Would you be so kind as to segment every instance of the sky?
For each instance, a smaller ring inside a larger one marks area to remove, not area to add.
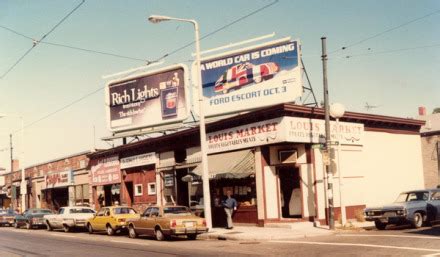
[[[145,65],[144,60],[155,60],[170,52],[163,66],[179,63],[192,64],[193,45],[174,53],[173,51],[194,40],[194,31],[190,23],[167,22],[154,24],[147,22],[148,16],[155,14],[194,19],[199,22],[202,37],[239,19],[236,23],[232,24],[202,40],[200,49],[205,50],[265,35],[274,32],[276,39],[288,36],[300,40],[302,47],[302,57],[318,102],[323,99],[322,88],[321,36],[327,37],[327,46],[329,54],[328,75],[330,102],[343,103],[349,111],[362,112],[401,117],[416,117],[418,106],[425,106],[430,113],[434,107],[440,107],[440,86],[437,78],[440,68],[440,1],[434,0],[409,1],[397,0],[392,1],[312,0],[303,1],[281,0],[272,5],[273,0],[235,0],[213,1],[143,0],[110,1],[86,0],[82,5],[45,38],[45,42],[66,45],[141,59],[135,60],[103,55],[40,43],[0,80],[0,115],[9,115],[0,119],[0,167],[9,168],[9,134],[13,133],[14,157],[18,158],[23,149],[25,167],[94,148],[107,148],[112,146],[100,139],[111,135],[106,123],[103,88],[107,82],[102,76]],[[48,1],[1,0],[0,5],[0,26],[11,29],[31,38],[39,39],[81,2],[80,0]],[[33,41],[0,27],[0,74],[4,74],[32,45]],[[20,119],[12,115],[22,116],[25,124],[24,138],[17,132],[20,128]],[[365,109],[365,102],[379,107],[370,110]],[[250,16],[245,16],[267,5],[271,6]]]

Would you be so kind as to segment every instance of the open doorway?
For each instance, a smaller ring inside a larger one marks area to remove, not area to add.
[[[188,174],[188,169],[184,168],[186,169],[177,169],[176,172],[176,181],[177,199],[177,203],[178,205],[187,206],[189,207],[189,197],[188,182],[183,181],[182,178]]]
[[[302,218],[301,197],[300,178],[299,173],[299,169],[294,166],[282,166],[277,168],[278,175],[280,188],[281,213],[282,218]]]

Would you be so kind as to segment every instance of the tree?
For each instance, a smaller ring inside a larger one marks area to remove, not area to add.
[[[434,108],[433,113],[432,111],[433,114],[440,113],[440,107],[436,107],[438,108]]]

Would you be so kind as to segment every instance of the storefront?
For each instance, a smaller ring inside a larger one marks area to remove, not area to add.
[[[42,199],[45,204],[42,206],[56,211],[65,206],[70,206],[75,205],[69,199],[69,191],[69,187],[73,187],[73,171],[67,170],[68,171],[51,172],[44,176],[44,188],[42,188]]]
[[[325,171],[325,166],[328,162],[334,168],[333,195],[336,217],[337,221],[341,212],[341,202],[343,202],[347,218],[354,219],[360,214],[365,206],[389,203],[402,191],[423,188],[423,178],[419,130],[423,122],[415,120],[375,115],[347,112],[339,122],[331,121],[331,136],[332,146],[329,151],[324,151],[323,145],[325,137],[324,114],[323,109],[289,104],[281,104],[207,124],[208,163],[209,169],[212,210],[214,226],[223,226],[225,219],[221,204],[227,190],[231,191],[240,204],[233,220],[237,223],[257,224],[263,226],[278,223],[306,221],[319,221],[323,223],[327,221],[329,191],[327,187],[328,175]],[[131,152],[141,153],[156,152],[158,157],[156,168],[156,191],[158,204],[172,204],[189,206],[195,213],[203,214],[203,199],[201,161],[198,128],[192,128],[156,138],[152,138],[95,153],[92,158],[98,159],[108,155],[130,156]],[[129,168],[124,171],[124,183],[134,181]],[[149,172],[149,167],[145,168],[138,168],[132,173]],[[386,183],[398,177],[398,183]],[[386,187],[388,191],[375,190]]]
[[[139,212],[143,212],[148,206],[157,203],[156,190],[156,174],[155,170],[156,160],[156,154],[153,152],[142,154],[129,156],[120,159],[120,166],[122,175],[121,192],[121,204],[127,205],[132,207]]]
[[[90,160],[91,170],[91,180],[92,192],[94,201],[95,208],[98,209],[104,206],[109,206],[119,204],[121,200],[120,195],[121,174],[119,158],[118,155],[109,156]]]

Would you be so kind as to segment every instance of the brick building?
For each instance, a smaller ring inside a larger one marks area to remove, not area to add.
[[[424,178],[425,188],[432,188],[440,185],[440,113],[427,115],[425,107],[419,107],[419,119],[425,120],[426,124],[421,128],[421,139],[423,160]]]

